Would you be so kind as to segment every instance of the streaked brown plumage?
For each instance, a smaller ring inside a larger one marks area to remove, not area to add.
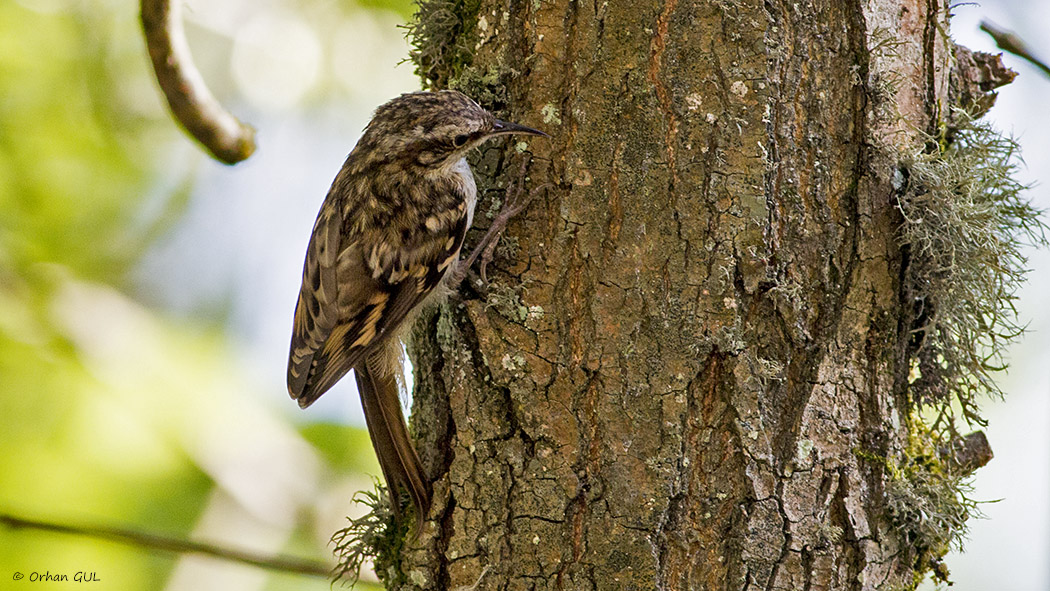
[[[413,446],[400,408],[398,385],[401,372],[399,330],[456,265],[466,231],[472,223],[477,188],[464,155],[490,137],[514,133],[544,135],[536,130],[499,120],[458,91],[408,93],[380,106],[336,177],[318,214],[306,255],[301,289],[296,307],[287,376],[289,392],[304,409],[354,368],[368,429],[397,512],[400,487],[409,492],[420,525],[430,507],[430,485]]]

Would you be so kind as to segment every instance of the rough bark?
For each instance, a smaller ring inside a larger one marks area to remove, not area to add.
[[[925,567],[887,516],[885,458],[900,457],[907,444],[907,382],[912,309],[905,305],[895,175],[900,155],[946,114],[951,53],[944,5],[932,1],[694,2],[500,2],[481,0],[479,8],[460,2],[438,3],[460,24],[424,34],[421,69],[435,86],[457,86],[511,119],[546,130],[554,139],[480,153],[474,164],[483,191],[478,224],[484,225],[487,198],[498,200],[528,158],[528,187],[554,183],[511,225],[484,287],[464,288],[462,297],[423,318],[413,337],[416,384],[413,420],[424,462],[435,481],[434,510],[422,536],[401,554],[402,588],[553,589],[870,589],[908,586]]]

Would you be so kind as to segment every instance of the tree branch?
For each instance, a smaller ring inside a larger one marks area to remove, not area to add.
[[[281,555],[268,556],[246,551],[222,547],[217,545],[171,538],[154,534],[127,529],[104,526],[83,526],[28,519],[0,512],[0,524],[15,529],[34,529],[97,538],[149,549],[175,553],[196,553],[267,569],[319,577],[330,577],[333,569],[322,562]]]
[[[981,21],[980,28],[992,37],[1000,49],[1018,56],[1028,61],[1041,70],[1048,76],[1050,76],[1050,67],[1032,54],[1027,45],[1016,33],[1001,28],[989,21]]]
[[[160,86],[175,118],[189,133],[217,159],[227,164],[234,164],[247,158],[255,151],[254,128],[241,122],[226,110],[211,93],[192,59],[182,25],[180,0],[141,0],[141,18],[149,54]]]

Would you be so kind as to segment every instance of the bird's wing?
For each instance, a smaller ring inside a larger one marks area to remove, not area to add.
[[[407,315],[431,293],[457,259],[467,228],[468,217],[464,208],[460,207],[447,232],[429,233],[421,240],[407,246],[384,240],[379,232],[366,236],[352,237],[347,245],[339,243],[339,222],[321,213],[307,255],[302,286],[296,312],[289,364],[288,381],[290,394],[305,408],[363,360],[364,355],[395,334]],[[337,255],[331,256],[333,240],[337,246]],[[334,226],[336,234],[334,240],[330,235]]]
[[[305,259],[302,282],[295,311],[287,374],[287,386],[293,399],[302,400],[308,393],[316,355],[323,346],[340,320],[340,312],[337,305],[339,288],[337,273],[337,261],[342,250],[342,220],[335,200],[329,195],[319,213],[312,232]]]

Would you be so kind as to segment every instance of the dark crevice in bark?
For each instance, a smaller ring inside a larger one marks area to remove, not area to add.
[[[667,530],[678,531],[683,509],[687,500],[687,494],[683,491],[671,496],[668,500],[667,508],[653,536],[657,540],[656,547],[656,553],[655,590],[665,591],[676,587],[667,580],[666,564],[669,540]]]
[[[777,581],[777,576],[780,569],[785,563],[786,559],[791,551],[791,546],[793,541],[792,524],[786,512],[784,505],[784,479],[778,477],[774,497],[782,524],[782,529],[783,541],[779,557],[773,564],[767,581],[765,587],[765,591],[773,591],[775,585]]]
[[[451,577],[449,573],[449,566],[451,562],[448,558],[448,553],[450,542],[455,533],[453,518],[456,508],[456,499],[454,493],[450,490],[449,499],[439,520],[440,528],[436,545],[437,550],[436,554],[438,558],[436,571],[440,589],[449,589],[451,584]]]
[[[927,0],[923,37],[923,51],[925,82],[925,104],[927,112],[927,133],[933,138],[936,134],[940,115],[938,108],[936,78],[936,45],[938,38],[939,0]]]
[[[866,44],[868,33],[862,15],[862,2],[855,2],[849,37],[860,84],[856,85],[852,103],[853,123],[853,144],[856,148],[851,186],[846,196],[850,214],[849,220],[851,235],[850,267],[847,275],[851,288],[854,277],[855,266],[859,259],[860,243],[863,224],[868,223],[861,215],[860,188],[872,165],[870,160],[868,140],[870,133],[867,125],[870,88],[869,88],[871,57]],[[874,342],[889,327],[878,319],[873,319],[865,339],[864,358],[868,360],[866,379],[868,387],[861,390],[859,410],[866,438],[873,435],[882,441],[875,447],[865,449],[878,449],[878,453],[883,453],[888,441],[882,434],[884,430],[881,420],[878,377],[884,362],[873,351],[883,348],[883,344]],[[880,487],[881,478],[874,474],[869,474],[869,486]],[[870,206],[878,205],[877,195],[868,195]],[[871,310],[879,310],[878,302],[871,301]],[[874,187],[874,179],[868,184]],[[846,476],[840,475],[840,482]]]
[[[861,185],[870,167],[867,144],[869,133],[867,126],[868,104],[868,89],[867,85],[870,57],[866,44],[867,34],[865,24],[863,20],[861,3],[857,2],[851,13],[853,18],[849,24],[848,40],[851,46],[852,62],[857,69],[856,74],[859,82],[853,86],[852,104],[850,106],[852,114],[852,130],[851,145],[855,147],[853,167],[850,173],[849,185],[843,199],[847,218],[846,240],[849,245],[842,289],[841,305],[845,303],[845,296],[853,290],[858,266],[862,223],[859,194]]]
[[[919,348],[913,332],[916,325],[916,315],[914,311],[914,297],[908,278],[911,261],[911,247],[907,244],[902,244],[899,249],[898,278],[898,293],[900,314],[898,314],[896,351],[897,355],[896,371],[894,375],[894,392],[899,406],[904,409],[909,402],[908,397],[908,379],[911,360]]]

